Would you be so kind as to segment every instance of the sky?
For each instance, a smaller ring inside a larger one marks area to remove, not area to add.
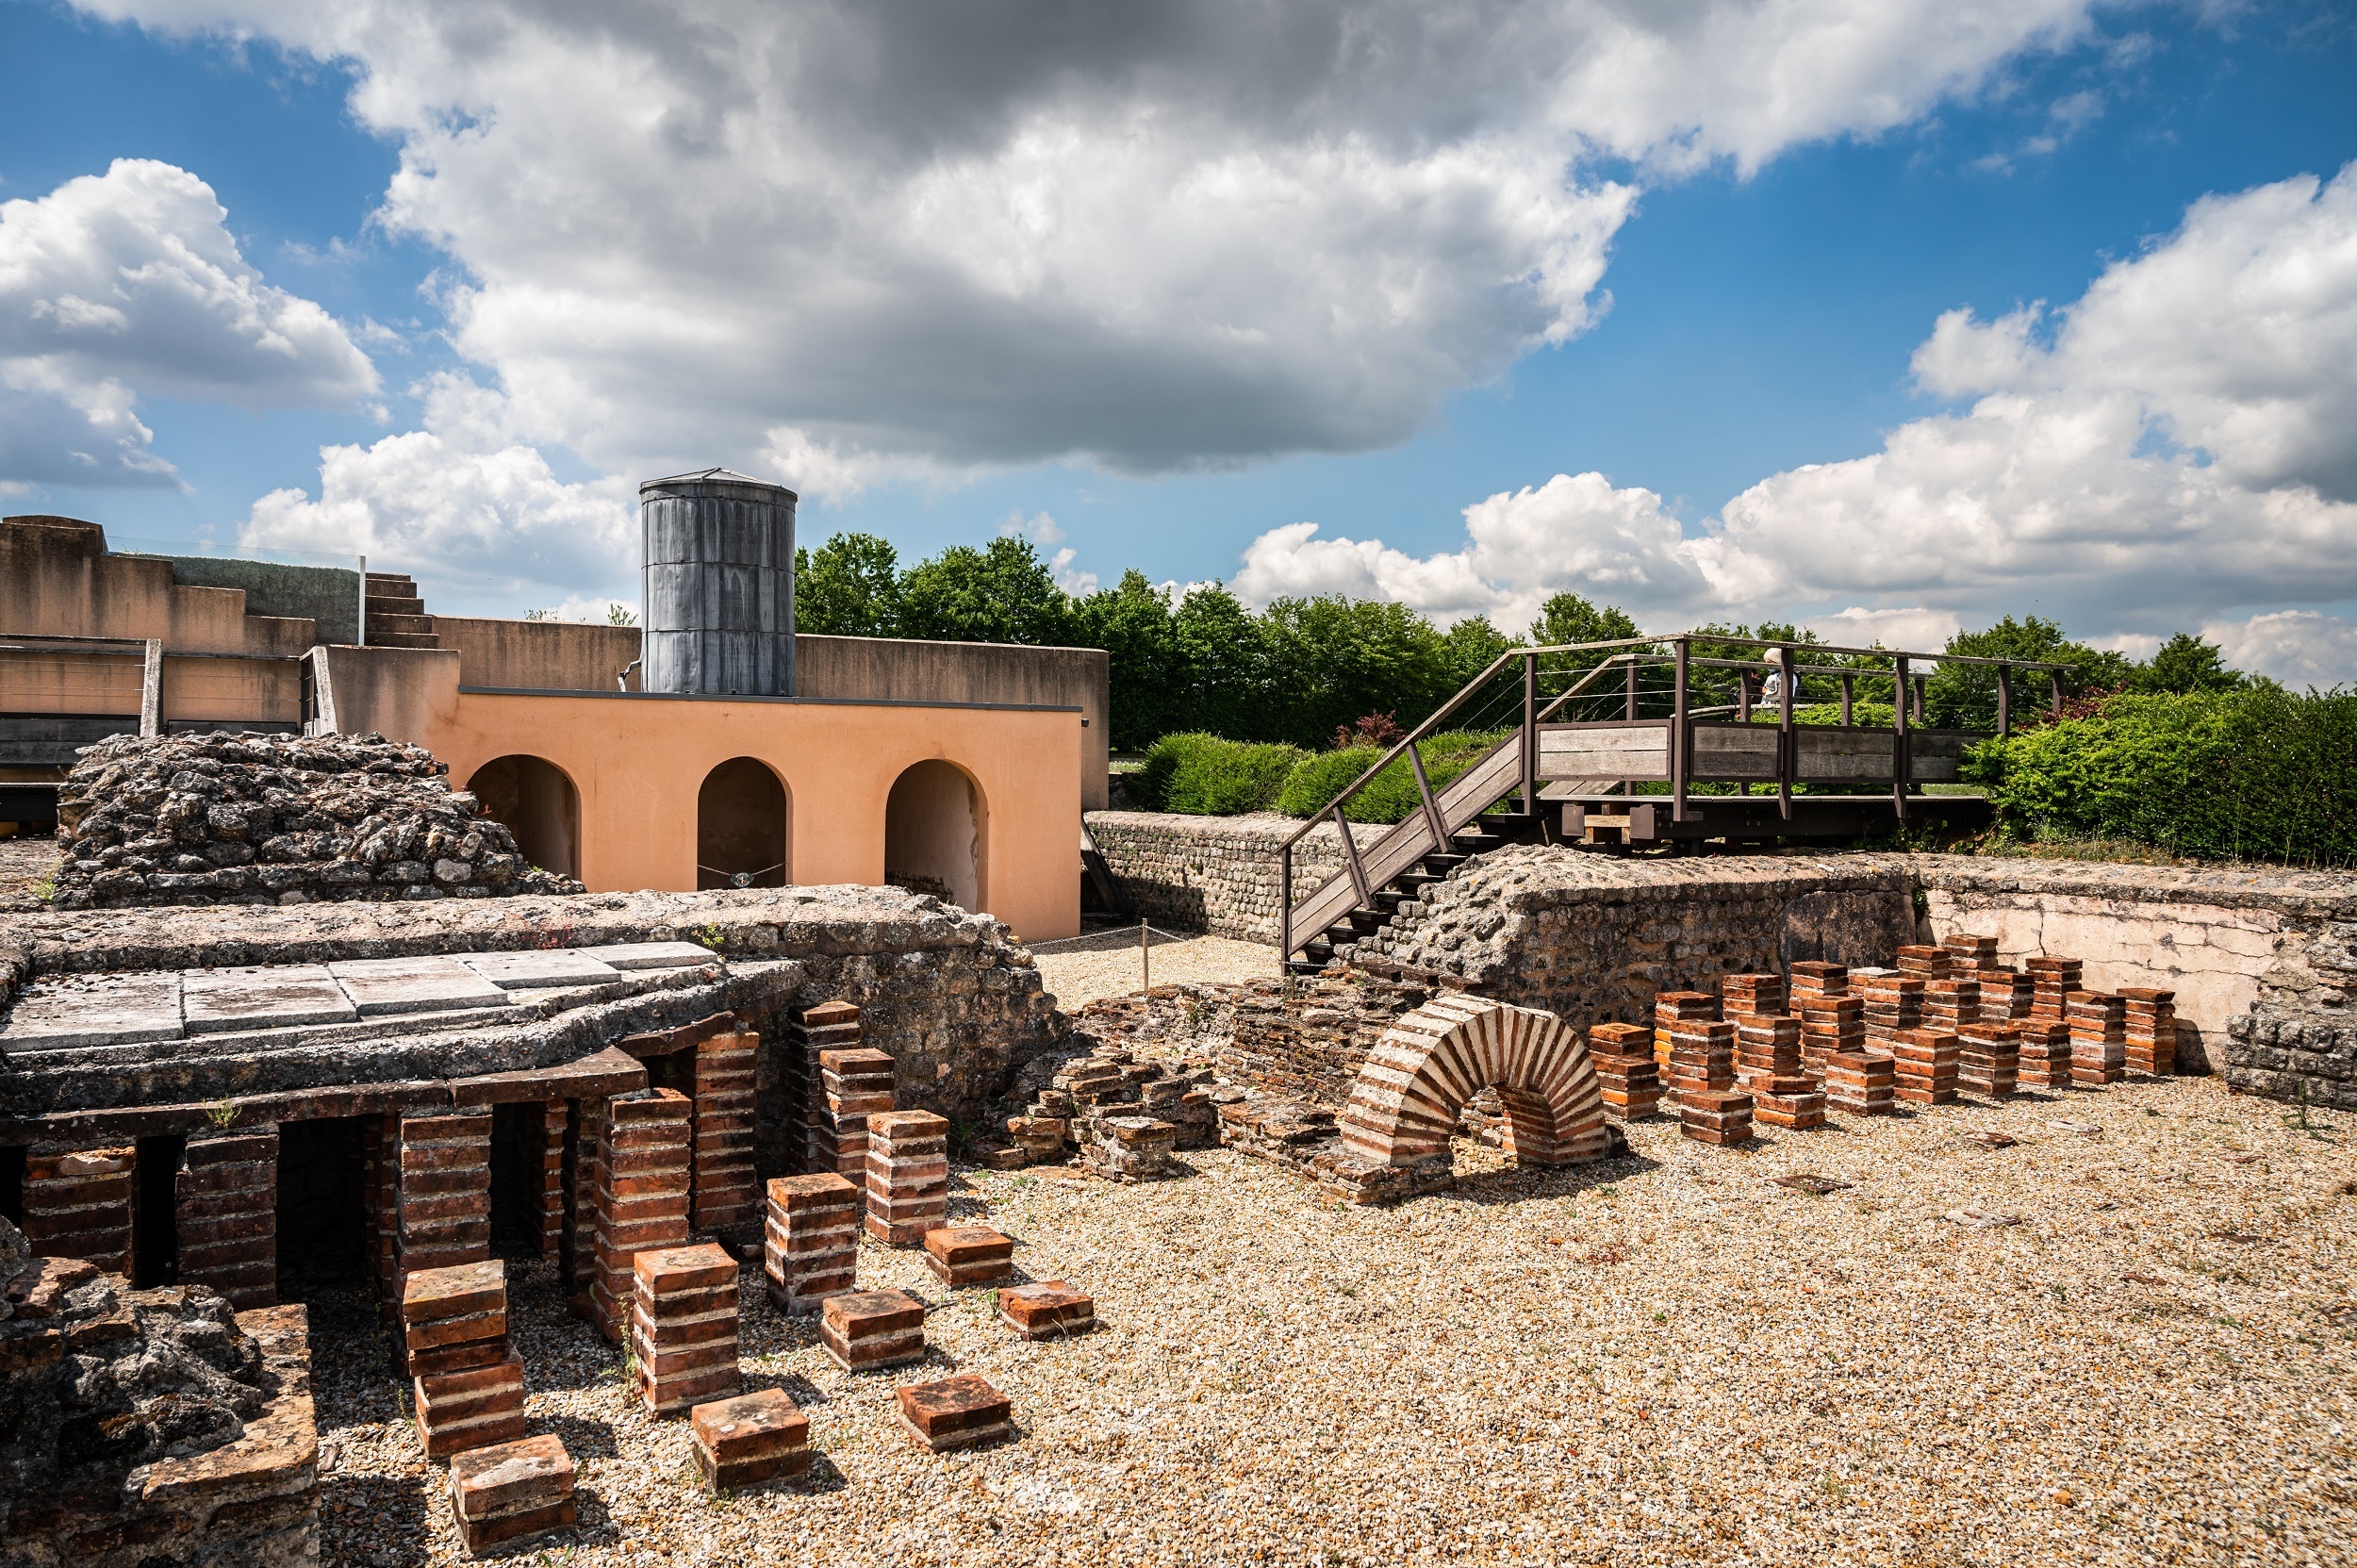
[[[2096,4],[2089,0],[1193,0],[1113,8],[1052,0],[530,5],[520,0],[0,0],[0,508],[91,518],[120,540],[351,553],[419,577],[431,611],[590,617],[636,598],[636,482],[717,463],[794,486],[803,543],[852,529],[884,536],[909,559],[1016,530],[1080,592],[1137,567],[1157,584],[1224,580],[1249,602],[1319,591],[1397,598],[1445,622],[1478,612],[1517,632],[1559,589],[1626,607],[1647,629],[1790,618],[1834,639],[1922,647],[2005,614],[2038,613],[2131,652],[2189,629],[2294,685],[2357,683],[2357,8],[2322,3]]]

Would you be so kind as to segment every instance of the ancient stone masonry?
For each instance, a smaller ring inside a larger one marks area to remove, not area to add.
[[[1087,827],[1120,885],[1141,916],[1166,929],[1197,931],[1245,941],[1273,942],[1277,937],[1280,878],[1277,848],[1302,825],[1295,819],[1270,815],[1220,817],[1115,811],[1088,813]],[[1338,832],[1329,821],[1314,828],[1294,851],[1295,897],[1343,867]],[[1389,829],[1379,825],[1353,824],[1354,835],[1365,849]]]
[[[74,1149],[41,1144],[28,1150],[25,1169],[24,1198],[25,1234],[42,1256],[83,1260],[112,1275],[129,1276],[133,1240],[132,1202],[136,1151],[134,1147]]]
[[[1613,1151],[1616,1136],[1606,1128],[1600,1087],[1578,1033],[1547,1015],[1464,997],[1437,998],[1394,1024],[1370,1058],[1341,1120],[1343,1144],[1352,1155],[1376,1168],[1402,1168],[1447,1159],[1462,1104],[1484,1086],[1497,1088],[1511,1129],[1510,1146],[1519,1163],[1543,1166],[1598,1159]]]
[[[7,1373],[8,1419],[0,1420],[0,1537],[10,1561],[131,1568],[167,1561],[305,1568],[319,1561],[317,1435],[309,1393],[304,1308],[284,1306],[237,1313],[219,1295],[201,1286],[131,1290],[82,1260],[27,1257],[25,1238],[0,1220],[0,1369]]]
[[[607,1101],[608,1134],[600,1148],[596,1177],[598,1196],[596,1271],[582,1312],[610,1340],[621,1342],[635,1294],[635,1255],[642,1249],[679,1246],[688,1242],[691,1100],[675,1090],[646,1089],[617,1094]]]
[[[1005,1120],[1016,1158],[1023,1164],[1062,1161],[1075,1146],[1083,1170],[1117,1182],[1135,1182],[1178,1174],[1175,1150],[1215,1147],[1219,1136],[1211,1090],[1216,1076],[1203,1064],[1140,1058],[1126,1045],[1107,1042],[1081,1056],[1039,1060],[1031,1071],[1053,1071],[1024,1114]],[[1117,1031],[1121,1040],[1157,1032],[1151,999],[1116,999],[1087,1015],[1087,1027]],[[1098,1037],[1086,1032],[1075,1038],[1085,1042]]]
[[[211,1130],[189,1139],[175,1180],[176,1252],[178,1282],[213,1288],[239,1309],[272,1305],[276,1299],[276,1221],[278,1133],[275,1126]]]
[[[717,1236],[740,1246],[750,1243],[758,1230],[760,1193],[754,1160],[756,1057],[758,1035],[732,1031],[716,1035],[693,1048],[694,1140],[692,1168],[692,1228],[700,1233]]]
[[[827,1297],[853,1290],[863,1208],[863,1188],[832,1172],[772,1180],[768,1182],[764,1263],[770,1299],[783,1311],[798,1314],[817,1312]]]
[[[737,1261],[722,1247],[708,1243],[696,1246],[642,1250],[634,1256],[635,1294],[631,1323],[631,1341],[640,1396],[649,1410],[659,1415],[675,1415],[708,1400],[733,1395],[739,1387]]]
[[[527,866],[507,828],[483,815],[472,796],[448,789],[445,767],[421,749],[370,736],[203,734],[151,737],[115,735],[86,749],[59,792],[59,849],[65,859],[53,902],[60,910],[153,904],[415,899],[581,891],[581,883]]]

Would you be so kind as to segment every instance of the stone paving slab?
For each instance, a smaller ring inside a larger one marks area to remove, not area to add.
[[[355,1021],[359,1012],[326,966],[315,964],[220,969],[196,969],[182,971],[185,1026],[190,1034],[295,1027]]]
[[[693,966],[720,962],[719,955],[697,944],[680,941],[620,944],[582,949],[578,952],[618,969],[640,969]]]
[[[488,982],[507,990],[597,984],[620,979],[618,967],[573,949],[460,954],[458,960]]]
[[[509,994],[454,958],[440,955],[410,958],[342,961],[326,966],[363,1017],[509,1004]]]
[[[35,983],[17,1003],[5,1030],[0,1030],[0,1051],[78,1047],[101,1047],[184,1038],[181,975],[173,971],[147,971],[91,977],[73,977]]]

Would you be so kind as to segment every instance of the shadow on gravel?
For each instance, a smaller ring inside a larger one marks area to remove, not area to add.
[[[427,1498],[428,1478],[353,1477],[324,1477],[321,1491],[321,1562],[360,1568],[409,1568],[427,1561],[436,1526],[429,1517]]]
[[[1631,1155],[1574,1166],[1528,1169],[1509,1166],[1492,1171],[1459,1174],[1456,1187],[1431,1196],[1429,1202],[1458,1201],[1490,1206],[1568,1197],[1639,1177],[1662,1168],[1659,1162],[1642,1156]]]

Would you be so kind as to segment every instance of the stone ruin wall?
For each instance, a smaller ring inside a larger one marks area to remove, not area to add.
[[[1498,999],[1555,1012],[1574,1024],[1644,1019],[1658,990],[1715,988],[1719,976],[1817,958],[1854,965],[1884,965],[1898,946],[1956,934],[1993,935],[2006,966],[2034,955],[2080,957],[2093,988],[2148,985],[2177,991],[2180,1072],[2221,1072],[2235,1090],[2357,1110],[2357,877],[2265,867],[2193,868],[1960,856],[1846,853],[1627,857],[1524,845],[1476,859],[1400,909],[1401,919],[1350,954],[1356,963],[1433,972]],[[1111,813],[1091,815],[1090,828],[1126,890],[1158,919],[1248,940],[1275,940],[1276,847],[1294,826],[1289,820]],[[1329,838],[1316,869],[1297,856],[1296,897],[1340,865]]]

